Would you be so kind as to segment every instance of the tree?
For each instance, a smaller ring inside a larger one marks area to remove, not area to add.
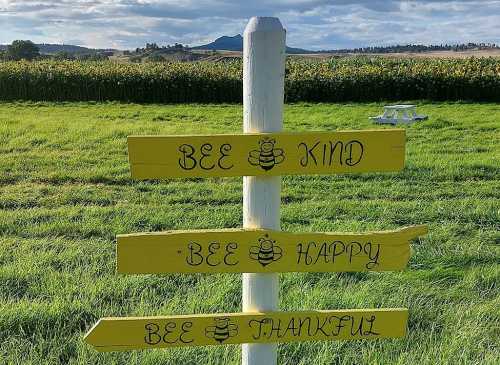
[[[64,51],[60,51],[55,54],[54,54],[53,58],[56,60],[62,61],[63,60],[75,60],[75,59],[74,55]]]
[[[28,40],[14,40],[12,44],[8,46],[7,51],[7,55],[9,59],[16,60],[22,60],[20,59],[32,60],[40,56],[39,49],[32,41]]]
[[[133,56],[129,58],[130,62],[136,63],[140,63],[142,62],[142,58],[139,56]]]
[[[146,50],[158,50],[159,48],[157,44],[155,43],[146,43]]]
[[[148,62],[161,62],[165,61],[164,57],[158,54],[151,54],[147,59]]]
[[[101,53],[90,53],[86,54],[80,54],[76,55],[76,59],[80,61],[105,61],[109,60],[108,56],[105,55]]]

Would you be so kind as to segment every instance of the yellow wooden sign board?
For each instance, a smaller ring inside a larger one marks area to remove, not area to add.
[[[377,171],[398,171],[403,168],[405,156],[405,131],[401,129],[386,130],[345,131],[335,132],[271,133],[258,134],[171,136],[128,136],[128,148],[132,177],[137,179],[237,176],[350,173]]]
[[[359,310],[345,310],[290,312],[246,313],[198,315],[183,315],[160,317],[141,317],[107,318],[100,319],[86,335],[85,340],[99,351],[120,351],[171,347],[215,345],[250,343],[269,343],[318,340],[345,340],[391,338],[399,338],[404,336],[406,332],[408,313],[407,309],[363,309]]]
[[[407,264],[410,254],[409,240],[427,233],[427,226],[414,226],[392,231],[360,233],[290,233],[266,230],[249,230],[239,229],[217,230],[182,231],[117,235],[117,269],[119,273],[209,273],[230,272],[234,273],[249,272],[331,272],[354,271],[386,271],[403,269]]]

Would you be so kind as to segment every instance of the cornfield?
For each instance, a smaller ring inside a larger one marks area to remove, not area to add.
[[[67,101],[105,101],[110,100],[130,102],[157,103],[201,102],[205,103],[242,102],[242,61],[219,62],[165,63],[124,64],[109,62],[41,61],[37,62],[0,62],[0,100]],[[306,101],[319,101],[323,102],[352,101],[409,100],[413,99],[448,100],[500,101],[500,60],[488,58],[452,59],[418,59],[346,58],[317,61],[290,59],[286,63],[285,96],[287,102]]]

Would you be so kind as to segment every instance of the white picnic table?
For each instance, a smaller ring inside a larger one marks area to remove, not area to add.
[[[384,124],[391,124],[404,123],[409,124],[413,123],[417,121],[426,120],[428,117],[424,115],[418,115],[416,112],[416,105],[389,105],[384,107],[384,114],[374,117],[370,117],[375,123]]]

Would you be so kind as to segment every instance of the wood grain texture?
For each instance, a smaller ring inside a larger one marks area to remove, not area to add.
[[[180,231],[130,234],[117,236],[117,269],[119,273],[135,274],[140,273],[213,273],[226,272],[230,273],[311,272],[377,271],[401,270],[406,266],[410,255],[409,240],[427,233],[427,226],[413,226],[393,231],[358,233],[291,233],[260,229],[243,229]]]
[[[405,337],[409,310],[400,308],[380,309],[329,310],[321,311],[287,312],[243,313],[198,315],[184,315],[156,317],[101,318],[85,337],[85,341],[100,351],[121,351],[173,347],[215,345],[250,343],[267,343],[320,340],[349,340]]]
[[[246,27],[243,37],[243,133],[271,133],[282,132],[283,123],[286,32],[278,18],[272,17],[252,17]],[[243,176],[243,228],[262,228],[280,230],[281,176]],[[242,273],[242,312],[265,312],[279,310],[279,281],[278,274]],[[277,344],[242,344],[241,365],[255,365],[260,364],[277,365]],[[247,159],[254,167],[256,163],[263,165],[266,171],[284,158],[284,154],[275,149],[269,153],[251,151]],[[258,147],[264,146],[269,145],[264,143]]]
[[[230,176],[272,176],[296,174],[321,174],[398,171],[403,168],[405,157],[405,131],[401,129],[386,130],[286,133],[259,133],[230,135],[182,136],[128,136],[129,160],[133,179],[145,179],[203,177]]]

